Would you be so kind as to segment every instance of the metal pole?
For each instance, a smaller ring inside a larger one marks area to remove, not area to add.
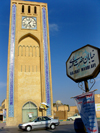
[[[88,81],[86,80],[84,81],[85,87],[85,92],[89,92]]]

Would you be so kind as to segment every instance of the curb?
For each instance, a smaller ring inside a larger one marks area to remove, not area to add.
[[[60,122],[63,121],[69,121],[66,119],[64,120],[59,120]]]
[[[64,120],[58,120],[61,121],[70,121],[66,119],[62,119]],[[97,120],[100,120],[100,118],[97,118]]]

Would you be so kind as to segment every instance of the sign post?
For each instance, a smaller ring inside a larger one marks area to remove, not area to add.
[[[98,127],[96,118],[95,107],[94,92],[89,92],[88,81],[86,80],[91,79],[92,79],[96,77],[100,71],[100,49],[96,47],[92,46],[88,44],[88,45],[85,46],[73,52],[72,52],[70,56],[66,62],[66,64],[67,76],[77,83],[84,81],[85,89],[85,93],[81,95],[79,95],[75,97],[73,97],[75,101],[80,114],[83,122],[85,126],[87,132],[90,133],[94,133],[92,132],[98,133]]]
[[[88,81],[86,81],[88,80],[84,81],[85,87],[85,92],[89,92]]]

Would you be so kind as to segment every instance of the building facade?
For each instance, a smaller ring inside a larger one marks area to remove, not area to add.
[[[9,35],[8,52],[8,56],[7,77],[7,114],[6,125],[9,126],[14,126],[19,124],[20,123],[27,122],[37,116],[41,116],[45,115],[49,116],[53,116],[53,106],[52,85],[51,70],[50,51],[49,34],[48,13],[47,4],[45,3],[31,2],[27,1],[15,0],[11,0],[10,11]],[[46,110],[41,110],[39,107],[41,102],[45,102],[50,107]]]

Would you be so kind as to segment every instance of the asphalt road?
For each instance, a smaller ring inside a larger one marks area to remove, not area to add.
[[[66,124],[57,126],[55,130],[49,130],[51,129],[45,130],[47,129],[33,130],[29,132],[31,133],[75,133],[74,129],[74,125],[72,121],[70,124]],[[21,130],[16,127],[14,128],[6,128],[8,127],[4,128],[6,127],[2,128],[1,126],[0,131],[0,133],[26,133],[26,131]],[[99,131],[98,133],[100,133],[100,121],[98,121],[98,125]]]
[[[33,130],[29,132],[32,133],[75,133],[73,124],[69,124],[67,125],[61,125],[57,126],[55,130],[49,130],[51,129],[45,130],[47,129]],[[15,127],[16,128],[5,128],[1,129],[3,128],[0,129],[0,133],[26,133],[26,131],[23,131]]]

